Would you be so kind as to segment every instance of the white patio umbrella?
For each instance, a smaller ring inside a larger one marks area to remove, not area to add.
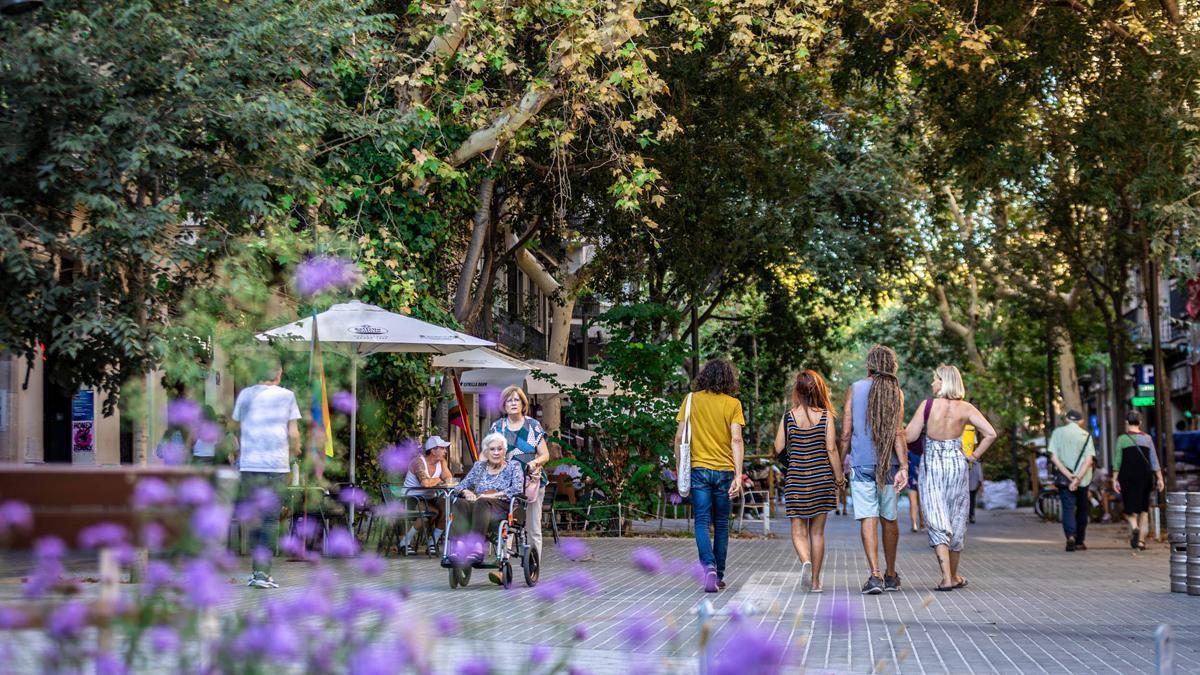
[[[552,395],[584,384],[597,375],[594,371],[567,366],[537,359],[519,360],[490,349],[485,348],[435,357],[432,366],[437,367],[466,369],[461,378],[462,391],[478,393],[490,389],[500,389],[512,385],[522,385],[530,395]],[[602,379],[598,395],[607,396],[615,393],[615,385],[609,376]],[[541,372],[554,377],[558,384],[534,377],[535,372]]]
[[[346,303],[336,304],[315,316],[319,342],[327,349],[348,355],[351,360],[351,390],[357,402],[357,368],[360,357],[379,352],[449,354],[483,347],[494,346],[493,342],[474,337],[454,330],[388,311],[376,306],[353,300]],[[311,342],[313,333],[313,316],[258,334],[257,339],[265,341],[281,341],[294,344],[298,348],[307,348]],[[351,414],[350,466],[349,470],[350,482],[355,483],[356,445],[356,405]]]

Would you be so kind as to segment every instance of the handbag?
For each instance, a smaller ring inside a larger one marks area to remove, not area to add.
[[[676,476],[678,494],[682,497],[687,497],[690,491],[691,455],[690,450],[692,433],[690,420],[692,400],[692,395],[690,392],[686,398],[684,417],[684,427],[679,449],[679,455]]]
[[[920,435],[917,440],[906,444],[908,452],[919,455],[923,454],[926,442],[926,428],[928,420],[932,407],[933,398],[926,400],[924,405],[922,429]]]
[[[1054,484],[1057,488],[1064,490],[1069,489],[1071,481],[1061,472],[1055,471]],[[1087,444],[1092,441],[1090,434],[1081,448],[1079,456],[1071,472],[1073,474],[1077,471],[1083,460],[1083,452],[1086,450]],[[1052,463],[1051,466],[1057,466]]]

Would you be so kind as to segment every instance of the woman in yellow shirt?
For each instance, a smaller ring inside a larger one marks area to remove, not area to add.
[[[727,550],[731,501],[741,490],[744,449],[742,431],[745,421],[741,404],[734,396],[738,391],[736,372],[732,364],[722,359],[714,359],[705,364],[693,385],[693,391],[682,403],[677,418],[678,426],[675,442],[676,466],[679,458],[679,449],[688,423],[691,431],[691,481],[690,496],[694,512],[694,533],[700,561],[705,567],[705,592],[715,592],[725,587],[724,579]],[[710,524],[715,529],[711,540],[709,533]]]

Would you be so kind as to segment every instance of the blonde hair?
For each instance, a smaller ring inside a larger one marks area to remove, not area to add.
[[[508,447],[508,443],[504,434],[497,432],[491,432],[482,439],[480,447],[482,451],[486,451],[494,442],[498,441],[505,452],[507,453]]]
[[[528,396],[520,386],[514,385],[510,385],[503,390],[501,396],[501,406],[506,405],[508,400],[513,393],[517,394],[522,403],[522,415],[528,414],[529,406],[529,401]]]
[[[938,397],[955,400],[961,400],[965,398],[965,386],[959,370],[953,365],[941,364],[935,370],[935,374],[941,381],[941,387],[938,393]]]

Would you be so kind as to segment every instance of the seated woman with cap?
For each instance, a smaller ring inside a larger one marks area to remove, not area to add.
[[[452,477],[446,463],[447,451],[451,444],[435,434],[424,443],[424,453],[416,455],[410,463],[403,485],[409,497],[420,496],[423,488],[434,488],[445,487],[453,484]],[[429,519],[434,531],[428,542],[428,555],[435,555],[437,548],[437,543],[445,528],[445,517],[443,501],[430,493],[428,497],[421,499],[421,504],[411,503],[408,508],[425,510],[433,514]],[[416,551],[413,540],[421,527],[421,520],[407,531],[400,547],[406,555],[415,555]]]

